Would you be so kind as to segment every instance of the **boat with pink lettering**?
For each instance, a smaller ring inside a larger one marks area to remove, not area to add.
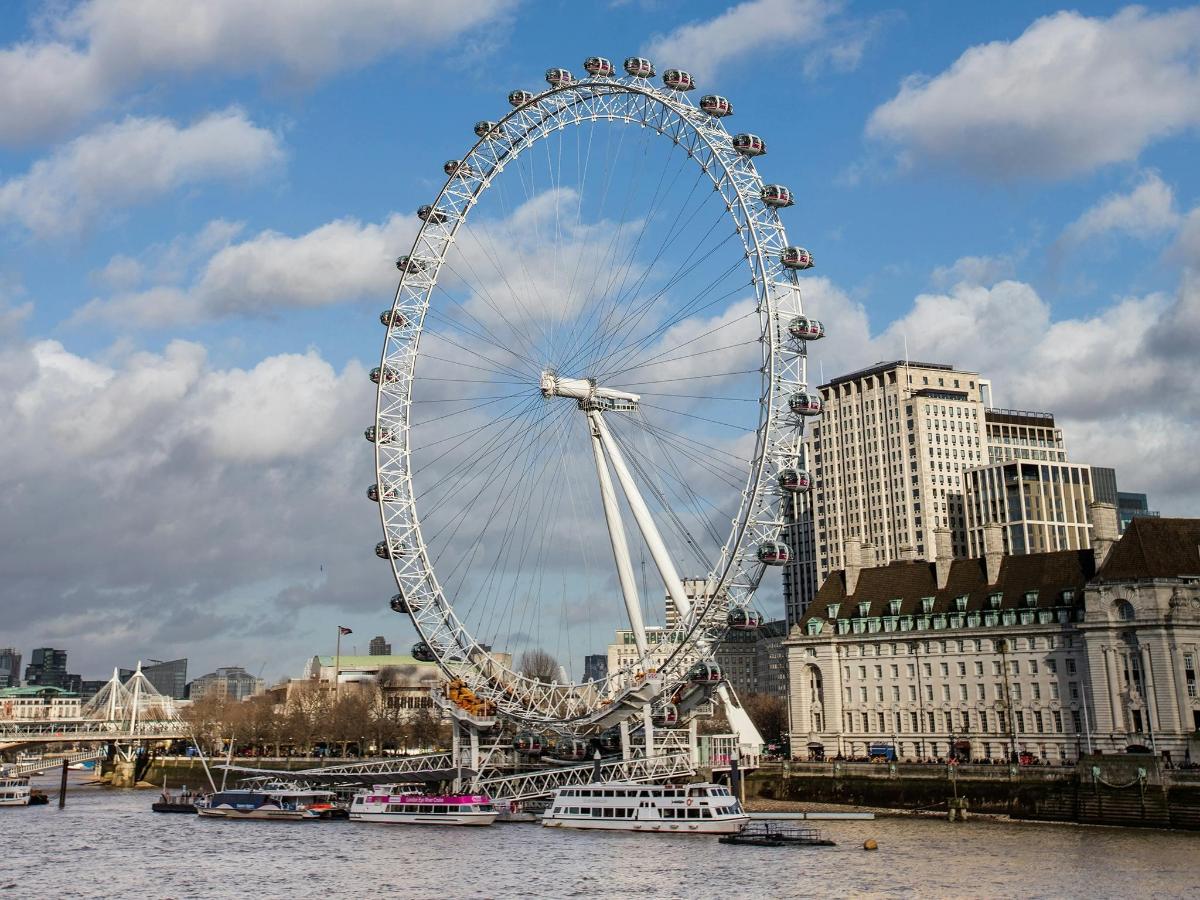
[[[376,785],[370,789],[359,793],[354,797],[349,810],[349,819],[358,821],[391,824],[467,825],[476,826],[491,825],[500,814],[489,795],[480,794],[427,795],[395,792],[395,785]]]

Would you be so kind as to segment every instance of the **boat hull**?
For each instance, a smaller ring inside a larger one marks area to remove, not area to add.
[[[319,820],[322,816],[318,813],[308,810],[288,810],[262,807],[251,810],[241,810],[230,808],[201,808],[195,810],[201,816],[214,818],[292,821]]]
[[[749,821],[749,815],[729,816],[711,820],[689,820],[679,821],[657,820],[619,820],[578,816],[547,816],[542,817],[543,827],[669,834],[737,834]]]
[[[406,825],[444,825],[467,826],[487,826],[493,824],[499,816],[499,812],[473,812],[437,814],[376,812],[351,812],[349,817],[351,821],[357,821],[381,824]]]

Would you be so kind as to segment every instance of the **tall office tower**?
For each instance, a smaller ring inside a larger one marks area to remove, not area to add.
[[[30,663],[26,668],[25,679],[28,685],[51,686],[70,689],[70,677],[66,671],[67,659],[67,651],[47,647],[34,649]]]
[[[2,648],[0,652],[0,688],[7,687],[20,687],[20,665],[22,656],[19,650],[12,648]]]
[[[177,699],[184,699],[187,680],[187,657],[169,661],[149,660],[147,665],[142,666],[142,673],[152,685],[163,695]]]
[[[976,373],[943,364],[895,360],[842,376],[819,387],[825,407],[817,424],[805,432],[804,461],[814,479],[814,490],[798,498],[785,513],[785,539],[793,553],[783,579],[788,624],[797,623],[829,571],[843,568],[847,541],[860,541],[860,564],[881,564],[913,554],[930,558],[936,555],[933,530],[941,526],[951,529],[950,555],[966,556],[967,542],[963,501],[963,471],[989,460],[986,425],[991,383]]]
[[[369,655],[374,656],[391,655],[392,651],[391,644],[387,642],[383,636],[375,636],[369,643]]]

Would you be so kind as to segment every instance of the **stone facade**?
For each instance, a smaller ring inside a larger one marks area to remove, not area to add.
[[[872,745],[892,745],[901,758],[918,759],[957,756],[1000,760],[1016,754],[1049,762],[1071,762],[1091,750],[1112,753],[1143,746],[1179,762],[1200,758],[1196,663],[1200,656],[1200,519],[1137,519],[1118,542],[1114,508],[1094,503],[1093,548],[1003,557],[995,525],[984,557],[933,562],[900,560],[883,567],[851,567],[832,573],[787,641],[793,752],[862,757]]]

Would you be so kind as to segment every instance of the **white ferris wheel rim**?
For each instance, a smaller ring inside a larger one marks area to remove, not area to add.
[[[402,272],[380,358],[381,370],[396,372],[394,381],[381,377],[376,395],[376,484],[394,489],[398,495],[378,503],[389,562],[415,628],[447,676],[460,681],[505,717],[527,725],[564,731],[587,730],[604,706],[609,684],[545,684],[501,664],[468,630],[441,586],[421,531],[410,466],[410,408],[420,339],[439,271],[469,210],[508,164],[539,141],[562,128],[603,121],[646,126],[686,149],[722,195],[742,244],[751,274],[761,332],[759,419],[751,463],[736,518],[709,575],[709,589],[662,639],[676,649],[656,671],[656,696],[669,696],[686,682],[688,669],[698,659],[708,658],[724,634],[728,610],[748,607],[766,566],[754,554],[759,544],[776,539],[782,524],[774,475],[797,461],[803,421],[789,414],[787,395],[806,386],[805,347],[787,339],[787,321],[802,313],[795,272],[781,265],[779,255],[788,244],[778,210],[762,201],[763,181],[750,158],[735,151],[721,119],[701,112],[681,91],[653,87],[646,78],[593,77],[551,88],[511,111],[462,158],[460,170],[449,175],[414,240],[410,254],[423,265]],[[388,429],[393,440],[381,440]]]

